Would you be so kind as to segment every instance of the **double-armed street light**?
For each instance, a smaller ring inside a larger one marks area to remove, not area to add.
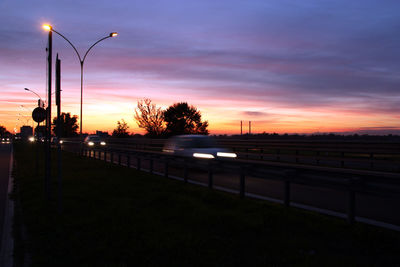
[[[79,60],[80,64],[81,75],[80,79],[81,83],[80,88],[81,86],[80,99],[80,132],[81,142],[82,140],[82,125],[83,117],[82,113],[83,97],[83,77],[84,63],[87,56],[89,52],[95,45],[104,40],[113,37],[115,37],[119,34],[116,32],[112,32],[107,36],[104,37],[100,39],[90,46],[88,50],[85,53],[83,57],[82,58],[75,46],[63,35],[55,30],[54,29],[51,25],[46,24],[42,27],[46,30],[50,32],[53,32],[57,34],[67,41],[72,47],[74,50]]]

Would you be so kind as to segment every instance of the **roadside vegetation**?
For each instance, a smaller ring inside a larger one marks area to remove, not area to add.
[[[400,233],[361,224],[350,226],[343,220],[253,199],[241,199],[237,196],[153,175],[64,152],[63,157],[63,175],[62,214],[57,213],[57,186],[55,168],[52,177],[52,196],[50,201],[44,201],[43,161],[39,162],[39,172],[36,176],[35,148],[30,144],[16,143],[14,176],[16,187],[14,196],[17,202],[15,231],[20,234],[25,227],[27,233],[16,238],[16,261],[20,267],[26,260],[32,260],[32,266],[399,266]]]

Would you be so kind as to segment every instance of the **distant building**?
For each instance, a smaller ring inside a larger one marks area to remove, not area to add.
[[[24,126],[20,127],[20,137],[25,140],[32,136],[33,136],[33,128],[30,126]]]
[[[103,138],[108,137],[109,137],[109,136],[108,132],[105,132],[96,130],[96,135],[97,135]]]

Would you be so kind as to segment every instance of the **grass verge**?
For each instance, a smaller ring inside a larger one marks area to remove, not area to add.
[[[35,152],[32,146],[15,144],[15,162],[14,177],[18,188],[16,197],[20,206],[17,229],[21,228],[21,221],[26,227],[28,239],[16,238],[17,247],[25,251],[16,253],[17,263],[21,263],[22,254],[31,254],[32,266],[261,266],[341,266],[345,265],[396,266],[400,265],[400,237],[399,233],[360,224],[349,226],[342,220],[252,199],[241,199],[237,196],[171,180],[92,159],[82,158],[70,153],[63,153],[63,214],[57,214],[55,169],[53,173],[52,200],[46,203],[44,196],[43,162],[39,162],[39,174],[35,174]]]

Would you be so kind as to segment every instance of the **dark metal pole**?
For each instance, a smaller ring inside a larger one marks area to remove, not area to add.
[[[83,75],[83,71],[84,61],[81,60],[80,62],[81,74],[81,93],[80,110],[80,143],[81,141],[80,148],[82,152],[83,146],[83,140],[82,125],[83,113],[82,115],[83,109]]]
[[[35,132],[34,137],[36,137],[36,142],[35,140],[36,148],[36,175],[38,178],[39,174],[39,144],[38,135],[37,131],[39,126],[39,123],[37,123],[36,131]]]
[[[47,110],[46,129],[46,145],[45,154],[46,152],[45,159],[46,157],[45,164],[45,188],[46,200],[50,199],[51,191],[50,187],[51,181],[51,146],[50,142],[51,134],[51,102],[52,80],[52,31],[49,31],[48,40],[48,96]]]
[[[56,94],[57,116],[57,158],[58,158],[57,162],[58,168],[57,167],[58,185],[58,212],[61,213],[62,211],[62,167],[61,142],[60,144],[62,134],[61,115],[61,60],[59,60],[58,55],[57,53],[56,62],[56,80],[55,84],[56,88]]]
[[[251,121],[249,121],[249,135],[251,135]]]

